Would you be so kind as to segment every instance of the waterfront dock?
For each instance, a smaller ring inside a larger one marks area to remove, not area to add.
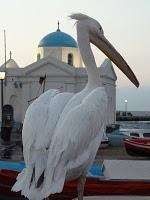
[[[135,155],[135,157],[128,155],[125,149],[124,145],[118,147],[112,146],[108,146],[108,147],[103,149],[99,149],[97,153],[96,160],[103,160],[107,159],[107,160],[111,159],[116,160],[116,159],[121,160],[146,160],[150,158],[146,157],[136,157]]]
[[[116,160],[116,159],[121,160],[146,160],[150,158],[146,157],[135,157],[128,155],[125,149],[124,145],[118,147],[110,146],[106,147],[108,148],[99,149],[96,156],[95,162],[102,162],[103,160],[107,160],[111,159]],[[0,141],[0,160],[5,160],[14,162],[18,162],[23,160],[23,157],[22,148],[20,144],[12,142],[10,145],[7,145],[1,144],[1,139]]]

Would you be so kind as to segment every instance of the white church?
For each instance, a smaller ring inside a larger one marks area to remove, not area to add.
[[[58,29],[54,32],[50,33],[43,37],[39,43],[34,56],[34,62],[27,66],[22,68],[11,58],[4,64],[0,67],[0,71],[4,71],[6,68],[6,79],[5,83],[3,87],[3,101],[4,105],[8,104],[12,106],[14,111],[14,120],[16,121],[23,122],[26,110],[31,103],[41,94],[45,91],[51,89],[60,89],[61,92],[72,92],[76,93],[83,89],[87,81],[87,75],[85,67],[83,67],[82,63],[82,59],[78,47],[77,43],[73,37],[61,31],[58,25]],[[117,78],[114,70],[112,64],[109,59],[106,59],[98,69],[103,85],[106,89],[108,96],[109,103],[108,112],[107,124],[115,123],[116,99],[116,82]],[[1,122],[1,115],[0,120]]]

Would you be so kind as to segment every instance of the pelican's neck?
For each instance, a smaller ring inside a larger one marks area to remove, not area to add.
[[[97,68],[95,60],[93,53],[91,49],[89,37],[89,35],[87,31],[79,29],[81,30],[79,31],[77,31],[77,38],[80,51],[82,58],[87,70],[88,78],[88,82],[86,87],[91,88],[95,88],[101,86],[101,82],[98,69]]]

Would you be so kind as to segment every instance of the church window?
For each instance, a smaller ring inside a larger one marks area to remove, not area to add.
[[[68,64],[72,66],[73,66],[73,54],[69,53],[68,56]]]
[[[40,60],[41,57],[39,52],[37,55],[37,61]]]

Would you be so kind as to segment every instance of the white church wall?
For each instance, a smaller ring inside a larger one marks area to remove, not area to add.
[[[37,48],[37,49],[34,56],[34,61],[37,61],[37,55],[40,54],[40,57],[41,59],[45,57],[51,56],[59,60],[62,60],[62,48],[60,47],[46,47],[42,48],[44,47],[41,47]]]
[[[26,111],[31,102],[27,102],[30,100],[31,100],[31,92],[30,88],[31,88],[29,81],[25,81],[25,79],[23,84],[22,91],[22,116],[21,121],[23,121],[25,116]],[[32,93],[34,93],[33,90]]]
[[[82,67],[82,59],[80,55],[79,49],[78,48],[64,47],[38,47],[36,51],[34,56],[34,60],[36,63],[37,59],[37,55],[39,54],[40,55],[40,59],[44,58],[45,57],[51,56],[57,59],[62,61],[63,62],[68,63],[68,55],[69,53],[73,54],[73,65],[76,67]]]
[[[12,105],[12,106],[14,110],[14,120],[16,121],[20,121],[20,120],[22,117],[21,113],[22,115],[22,110],[21,99],[23,99],[16,95],[11,95],[9,101],[8,105],[9,104]]]
[[[51,76],[55,77],[64,76],[68,76],[69,74],[64,70],[60,70],[60,67],[55,65],[55,66],[51,64],[47,63],[49,64],[46,64],[42,66],[36,68],[32,71],[29,72],[31,73],[27,73],[28,76],[32,76],[34,77],[32,78],[37,77],[45,76],[46,73],[46,76]]]
[[[82,90],[85,86],[87,82],[87,78],[78,78],[76,79],[75,92],[78,92]]]
[[[9,81],[7,85],[4,90],[4,96],[5,104],[11,104],[14,108],[14,112],[15,120],[18,121],[23,121],[24,119],[25,113],[28,107],[33,101],[35,98],[39,96],[43,92],[43,88],[39,83],[39,76],[32,76],[34,75],[30,76],[22,77],[22,88],[15,88],[14,85],[14,81]],[[84,88],[87,81],[87,76],[83,77],[63,76],[55,76],[51,75],[46,77],[45,86],[45,91],[51,89],[58,89],[62,92],[73,92],[75,93],[80,91]],[[108,96],[109,103],[108,110],[107,124],[110,124],[115,123],[116,98],[116,93],[115,82],[111,80],[107,80],[105,76],[102,80],[106,89]],[[13,80],[17,81],[17,77]],[[18,81],[20,81],[20,78],[18,78]]]
[[[60,47],[44,47],[43,49],[44,55],[43,53],[43,58],[49,56],[49,55],[59,60],[61,60],[62,56],[62,48]]]
[[[4,105],[8,104],[12,105],[12,106],[14,110],[14,120],[16,121],[20,121],[21,117],[22,118],[21,114],[22,116],[22,88],[21,88],[19,83],[20,83],[19,79],[8,77],[7,76],[7,81],[5,86],[4,84]]]
[[[62,61],[66,63],[68,63],[68,54],[72,54],[73,56],[73,66],[78,67],[76,68],[82,67],[82,61],[80,53],[78,48],[64,47],[62,49]]]
[[[41,46],[39,49],[38,47],[35,51],[34,56],[34,61],[35,63],[38,59],[38,55],[40,55],[39,59],[40,57],[40,59],[44,57],[44,50]]]
[[[75,86],[74,82],[69,81],[65,81],[64,88],[64,90],[68,92],[71,92],[75,93]]]
[[[106,123],[109,124],[114,124],[116,120],[116,91],[115,86],[108,83],[105,83],[104,86],[106,90],[108,99],[108,103],[107,114],[107,119]]]
[[[58,89],[62,92],[73,92],[75,93],[80,91],[84,88],[88,78],[86,73],[85,68],[75,68],[55,59],[51,58],[52,57],[47,57],[36,62],[30,65],[25,68],[12,69],[7,71],[7,85],[4,89],[4,104],[11,104],[14,108],[14,112],[15,120],[23,121],[24,119],[25,113],[28,107],[33,101],[37,97],[43,92],[43,87],[39,84],[39,80],[41,76],[46,76],[45,85],[45,91],[51,89]],[[113,67],[109,65],[110,63],[105,61],[105,67],[104,64],[102,70],[99,69],[101,73],[102,82],[107,91],[109,103],[108,110],[107,124],[115,123],[116,99],[116,90],[115,85],[116,77],[113,70]],[[106,76],[109,74],[109,77]]]

